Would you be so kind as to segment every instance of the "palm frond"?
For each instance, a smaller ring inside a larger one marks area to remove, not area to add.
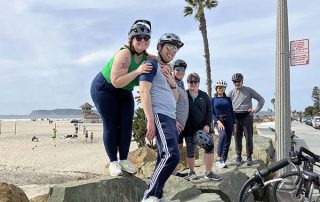
[[[218,3],[218,1],[216,0],[206,0],[204,4],[205,7],[209,9],[217,7]]]
[[[185,0],[187,3],[193,7],[195,7],[197,3],[197,0]]]
[[[192,15],[193,13],[193,8],[190,6],[186,6],[184,9],[184,17],[188,15]]]

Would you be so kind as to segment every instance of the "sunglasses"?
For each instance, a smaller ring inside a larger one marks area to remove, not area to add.
[[[167,50],[170,51],[174,51],[172,52],[176,53],[180,50],[179,49],[177,46],[170,44],[165,44]]]
[[[147,35],[142,35],[144,36],[138,35],[134,37],[136,38],[136,40],[140,42],[143,38],[144,41],[149,41],[151,37]]]
[[[241,83],[241,81],[233,81],[234,85],[236,83]]]
[[[198,84],[200,82],[198,81],[188,81],[189,84]]]
[[[185,68],[181,67],[178,67],[173,70],[180,72],[185,72]]]

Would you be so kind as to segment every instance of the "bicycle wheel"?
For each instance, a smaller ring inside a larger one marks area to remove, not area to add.
[[[289,201],[296,202],[300,202],[304,201],[304,197],[303,193],[299,193],[297,197],[297,191],[299,188],[301,178],[300,177],[300,172],[296,171],[290,171],[292,172],[285,173],[278,178],[283,178],[283,180],[274,183],[272,190],[273,201],[278,202],[285,202]]]
[[[254,178],[250,178],[249,180],[245,182],[245,183],[242,187],[239,193],[238,200],[238,202],[249,202],[254,201],[254,197],[251,191],[251,189],[255,184],[256,183]]]

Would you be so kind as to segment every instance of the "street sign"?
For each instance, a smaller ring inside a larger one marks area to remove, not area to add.
[[[290,44],[291,57],[290,58],[291,66],[304,65],[309,64],[310,60],[309,41],[309,39],[301,39],[303,40],[299,40],[291,41]]]

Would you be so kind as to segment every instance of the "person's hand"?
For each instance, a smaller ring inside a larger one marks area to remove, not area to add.
[[[248,112],[249,112],[253,114],[256,112],[255,109],[250,108],[249,110],[248,108]]]
[[[222,122],[220,121],[217,122],[218,126],[217,125],[218,129],[219,130],[225,130],[225,128]]]
[[[140,74],[138,75],[145,73],[149,73],[152,69],[152,65],[149,63],[147,63],[143,62],[138,68],[136,71]]]
[[[167,65],[162,65],[161,70],[167,81],[170,86],[171,87],[177,86],[176,85],[176,84],[175,80],[170,71],[170,67]]]
[[[150,142],[153,141],[154,138],[156,134],[156,130],[154,121],[153,120],[151,121],[152,120],[149,121],[148,119],[147,124],[147,130],[146,137]]]
[[[176,126],[177,130],[179,133],[180,134],[182,132],[183,128],[181,124],[177,121],[176,122]]]
[[[209,133],[210,129],[210,127],[206,125],[203,127],[203,132],[208,133]]]

